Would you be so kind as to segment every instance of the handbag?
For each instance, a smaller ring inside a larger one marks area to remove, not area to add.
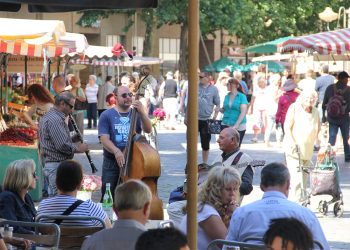
[[[85,101],[83,102],[77,99],[75,101],[74,110],[87,110],[87,101]],[[76,95],[78,96],[78,88],[77,91]]]
[[[220,120],[209,119],[207,120],[208,132],[210,134],[220,134],[220,133],[223,128],[222,121]]]
[[[337,196],[338,193],[339,195],[339,186],[337,181],[336,170],[335,168],[329,168],[324,170],[320,169],[316,169],[312,171],[311,172],[311,191],[312,195],[321,195],[325,194],[328,195]]]

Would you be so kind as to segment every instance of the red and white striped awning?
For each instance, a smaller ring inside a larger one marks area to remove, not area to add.
[[[0,53],[6,53],[15,55],[19,55],[37,57],[44,57],[44,49],[46,49],[46,56],[50,57],[54,57],[59,56],[73,52],[75,52],[76,48],[70,48],[63,46],[52,46],[40,45],[28,44],[24,42],[9,42],[1,41],[0,39]]]
[[[290,39],[282,43],[281,48],[281,52],[288,52],[296,50],[300,52],[305,51],[316,52],[320,54],[345,54],[346,52],[350,52],[350,29],[350,28],[333,31],[323,32],[315,34],[307,35]]]
[[[40,57],[55,57],[75,52],[79,53],[83,53],[88,46],[88,44],[85,36],[81,34],[71,33],[66,32],[63,21],[51,20],[41,20],[19,19],[0,18],[0,53],[5,53],[17,55]]]

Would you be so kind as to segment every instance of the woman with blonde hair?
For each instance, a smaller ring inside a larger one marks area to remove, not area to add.
[[[0,194],[0,217],[8,220],[21,221],[33,222],[36,215],[36,210],[33,202],[31,197],[28,193],[28,191],[35,188],[36,186],[35,162],[30,159],[21,159],[13,162],[7,167],[3,183],[3,190]],[[15,227],[13,232],[22,233],[33,233],[30,229],[19,227]]]
[[[215,239],[225,239],[227,232],[227,228],[233,212],[237,206],[239,197],[240,176],[236,169],[230,167],[218,166],[210,170],[207,180],[200,186],[198,196],[198,212],[197,216],[198,226],[198,241],[197,250],[206,250],[209,243]],[[185,215],[180,224],[179,228],[186,234],[187,232],[187,215]]]

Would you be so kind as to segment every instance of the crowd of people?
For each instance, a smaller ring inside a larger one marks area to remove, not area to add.
[[[243,80],[242,73],[225,71],[219,74],[218,82],[214,82],[208,72],[199,72],[198,103],[198,129],[202,151],[202,171],[198,197],[198,250],[204,250],[213,239],[244,241],[251,237],[270,246],[277,244],[285,246],[302,244],[312,250],[314,240],[325,248],[329,247],[318,220],[310,210],[300,205],[306,198],[303,190],[306,184],[307,173],[296,168],[301,165],[308,167],[314,151],[320,147],[319,133],[321,129],[321,122],[329,122],[329,144],[334,145],[339,127],[343,138],[345,161],[350,161],[350,150],[348,142],[349,130],[350,93],[347,83],[349,76],[345,71],[338,74],[336,83],[334,78],[328,74],[328,67],[323,66],[319,77],[314,82],[311,70],[299,84],[293,75],[266,74],[263,65],[252,78],[251,82]],[[149,217],[152,194],[148,186],[140,181],[132,180],[119,184],[120,172],[126,161],[124,150],[128,145],[133,109],[138,110],[135,119],[135,132],[139,134],[153,131],[150,116],[154,107],[163,107],[166,113],[164,124],[165,129],[176,130],[176,117],[182,112],[186,113],[188,94],[188,81],[182,81],[177,73],[167,72],[165,80],[158,82],[150,75],[150,69],[145,67],[137,74],[124,73],[119,76],[120,82],[116,85],[112,76],[107,76],[104,82],[94,75],[90,75],[84,89],[76,76],[70,74],[66,79],[57,75],[53,81],[54,96],[40,84],[33,84],[27,90],[33,105],[24,116],[30,125],[38,128],[40,157],[44,168],[45,190],[49,198],[42,200],[37,209],[27,191],[36,187],[36,166],[33,160],[16,160],[7,168],[3,188],[0,194],[0,217],[11,220],[34,222],[38,216],[44,219],[45,215],[60,215],[68,212],[72,215],[95,216],[105,222],[106,228],[88,238],[83,244],[82,249],[142,249],[146,245],[153,250],[166,245],[153,246],[149,238],[171,239],[171,235],[177,235],[178,249],[187,249],[187,243],[184,237],[187,233],[186,200],[169,204],[168,211],[170,218],[176,221],[175,226],[182,231],[146,231],[145,225]],[[82,166],[73,160],[74,154],[88,152],[89,146],[82,139],[84,132],[84,113],[87,109],[87,129],[98,129],[99,139],[103,147],[102,198],[108,182],[114,195],[113,209],[118,218],[113,227],[107,215],[100,206],[90,200],[81,201],[75,197],[81,186],[83,175]],[[272,147],[271,135],[276,127],[276,141],[284,146],[287,164],[269,163],[262,169],[260,186],[264,194],[263,199],[241,207],[242,199],[253,190],[254,163],[252,158],[240,148],[247,131],[247,114],[253,115],[253,133],[252,143],[259,143],[259,134],[263,134],[265,146]],[[208,129],[208,120],[212,118],[221,120],[221,129],[217,142],[222,153],[209,167],[210,142],[212,135]],[[65,225],[94,226],[99,225],[98,221],[61,222]],[[138,84],[145,79],[149,83],[143,90],[143,95],[139,100],[133,97],[139,93]],[[304,229],[303,241],[293,236],[293,225]],[[343,102],[340,111],[332,106],[336,95],[341,96]],[[32,228],[14,227],[15,232],[34,234]],[[286,220],[290,220],[290,226],[278,234]],[[37,123],[31,119],[36,116]],[[187,124],[187,116],[183,122]]]

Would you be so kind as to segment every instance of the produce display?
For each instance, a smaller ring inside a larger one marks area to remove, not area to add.
[[[0,133],[0,144],[3,145],[24,146],[33,145],[35,142],[37,138],[37,132],[35,129],[27,127],[11,127]]]

